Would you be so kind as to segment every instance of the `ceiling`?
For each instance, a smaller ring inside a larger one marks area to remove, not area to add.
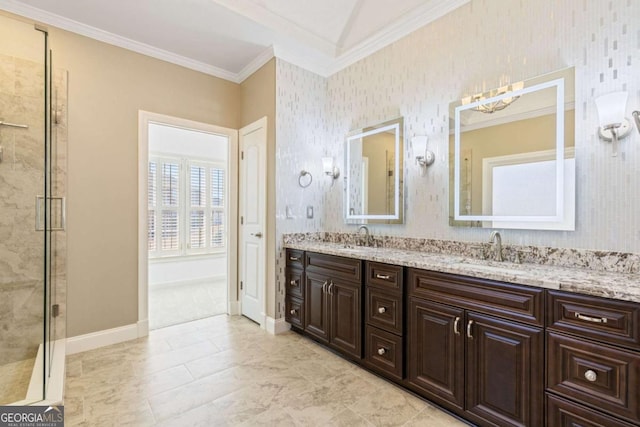
[[[470,1],[464,0],[112,0],[0,0],[0,8],[38,21],[236,82],[242,81],[275,55],[295,64],[324,76],[330,75]]]

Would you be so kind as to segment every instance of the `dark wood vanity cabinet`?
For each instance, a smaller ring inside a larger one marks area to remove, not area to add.
[[[549,290],[482,279],[303,251],[287,249],[285,315],[293,328],[338,351],[346,357],[480,426],[616,427],[640,426],[640,304],[560,291]]]
[[[386,377],[400,382],[404,377],[404,298],[403,294],[404,284],[404,267],[368,261],[365,267],[365,365],[372,370]]]
[[[362,261],[328,255],[307,252],[305,256],[306,266],[305,274],[304,325],[304,331],[319,341],[332,347],[351,358],[362,359]]]
[[[547,297],[547,418],[549,426],[582,425],[586,426],[605,425],[610,426],[640,424],[640,304],[557,291],[549,291]]]
[[[299,330],[304,329],[304,252],[299,250],[290,249],[286,249],[285,254],[286,259],[285,282],[285,320],[291,324],[292,328]]]
[[[480,425],[508,425],[543,426],[543,380],[544,376],[543,291],[532,288],[421,270],[410,269],[408,273],[408,309],[407,380],[408,388]]]

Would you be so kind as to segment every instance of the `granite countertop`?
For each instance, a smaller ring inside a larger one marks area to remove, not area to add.
[[[462,256],[403,249],[367,247],[317,241],[299,241],[285,243],[286,248],[296,249],[346,257],[449,273],[551,289],[557,289],[584,294],[636,302],[640,302],[640,274],[600,271],[583,268],[564,267],[525,263],[499,262]]]

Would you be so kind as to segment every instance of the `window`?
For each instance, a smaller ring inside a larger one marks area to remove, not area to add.
[[[226,173],[224,166],[210,162],[195,161],[188,159],[173,157],[152,156],[149,161],[148,180],[148,248],[150,257],[179,256],[217,252],[225,249],[225,232],[226,204],[225,183]]]

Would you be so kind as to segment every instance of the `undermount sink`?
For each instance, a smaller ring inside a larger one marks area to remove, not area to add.
[[[509,280],[509,278],[531,274],[529,267],[523,265],[510,262],[502,262],[490,260],[464,259],[464,260],[452,263],[451,267],[468,272],[474,272],[501,275],[500,280]],[[559,289],[559,283],[558,285],[556,289]]]
[[[457,262],[450,264],[454,267],[462,268],[468,270],[472,270],[492,272],[501,273],[508,273],[513,272],[515,273],[522,272],[522,269],[514,268],[515,264],[508,263],[492,262],[484,261],[486,262],[471,262],[463,261],[461,262]]]

